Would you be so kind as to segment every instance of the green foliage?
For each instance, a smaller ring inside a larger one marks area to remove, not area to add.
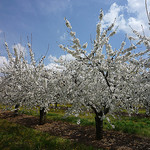
[[[0,149],[7,150],[48,150],[89,150],[94,150],[94,148],[90,146],[91,147],[88,147],[82,144],[76,143],[74,143],[66,139],[61,138],[57,137],[51,136],[48,134],[37,131],[33,129],[29,128],[23,126],[8,122],[8,121],[0,119]]]

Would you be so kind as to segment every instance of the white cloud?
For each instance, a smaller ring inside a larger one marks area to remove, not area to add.
[[[115,3],[113,3],[110,8],[107,14],[106,13],[104,19],[105,23],[108,19],[109,22],[110,20],[114,21],[115,18],[119,18],[119,14],[124,8],[124,6],[119,6]]]
[[[119,24],[119,29],[124,28],[126,28],[126,22],[124,18],[124,15],[120,13],[123,13],[123,11],[125,8],[125,6],[119,6],[115,3],[113,3],[110,8],[108,12],[108,13],[105,14],[103,20],[103,26],[104,28],[109,26],[110,24],[114,22],[115,18],[116,20],[115,25],[118,26]]]
[[[27,51],[26,48],[19,43],[12,46],[13,49],[16,48],[18,53],[19,55],[21,51],[25,57],[26,53],[27,55]]]
[[[65,41],[67,37],[67,34],[65,32],[61,37],[60,35],[60,40],[63,41]]]
[[[62,55],[58,58],[64,61],[71,61],[76,59],[70,54],[65,54],[67,55]]]
[[[47,69],[48,69],[56,71],[61,71],[66,68],[64,68],[64,67],[57,63],[61,62],[75,60],[75,58],[70,54],[65,54],[67,55],[62,55],[58,58],[57,58],[54,56],[50,55],[49,57],[50,63],[46,66],[44,67]]]
[[[64,67],[58,64],[54,63],[51,63],[45,66],[45,68],[49,70],[56,71],[61,71],[66,68],[64,68]]]
[[[54,56],[50,55],[49,57],[50,63],[56,63],[60,61],[64,61],[62,62],[66,61],[70,61],[75,60],[75,56],[74,58],[71,54],[65,54],[67,55],[62,55],[58,58],[57,58]]]
[[[128,0],[128,1],[127,5],[123,6],[120,6],[115,3],[112,4],[108,12],[108,13],[105,14],[104,17],[103,27],[106,27],[113,22],[116,17],[116,24],[114,25],[118,26],[119,24],[119,30],[121,30],[129,34],[132,34],[132,31],[130,27],[128,26],[130,26],[134,29],[140,32],[142,32],[142,28],[141,25],[142,25],[144,30],[147,35],[149,35],[150,31],[149,30],[148,21],[145,8],[145,4],[144,0]]]
[[[12,46],[13,49],[16,48],[18,53],[19,55],[21,51],[25,57],[26,53],[26,48],[24,47],[19,43]],[[4,64],[8,64],[8,61],[6,57],[2,56],[0,56],[0,68],[4,66]],[[14,56],[13,59],[15,59]]]
[[[134,13],[138,13],[138,16],[142,10],[143,13],[143,7],[145,12],[145,0],[134,0],[130,1],[132,0],[127,0],[128,2],[128,12]]]
[[[42,13],[56,13],[61,12],[72,7],[71,6],[70,0],[46,0],[42,1],[40,0],[36,0],[36,2],[35,2],[40,10],[41,10]]]
[[[53,63],[58,60],[55,56],[50,55],[49,58],[50,62]]]
[[[0,34],[4,31],[0,30]]]
[[[6,57],[2,56],[0,56],[0,68],[4,66],[4,64],[8,64],[8,61]]]

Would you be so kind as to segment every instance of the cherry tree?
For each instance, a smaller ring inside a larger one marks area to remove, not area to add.
[[[140,78],[139,79],[141,82],[140,86],[142,87],[140,92],[141,92],[140,96],[142,97],[141,101],[139,102],[141,102],[141,106],[143,106],[146,110],[146,115],[149,116],[150,114],[150,74],[146,69],[142,74]]]
[[[140,96],[142,97],[141,100],[141,106],[145,107],[146,111],[146,115],[150,115],[150,69],[149,71],[150,67],[150,60],[149,55],[148,57],[144,57],[141,59],[142,63],[137,65],[142,65],[143,69],[140,74],[139,80],[141,81],[140,85],[138,86],[141,87],[140,90]],[[149,49],[150,51],[150,38],[145,36],[146,35],[142,35],[138,33],[138,35],[137,33],[139,39],[143,41],[141,42],[145,45],[146,49]]]
[[[17,92],[21,90],[19,82],[18,82],[21,78],[21,77],[18,71],[19,71],[20,66],[21,67],[19,59],[21,59],[21,58],[23,55],[24,54],[20,53],[20,58],[19,58],[17,54],[17,50],[15,47],[14,52],[15,54],[13,55],[16,55],[16,58],[13,57],[9,50],[8,45],[5,41],[6,52],[7,50],[8,56],[9,64],[5,64],[5,66],[1,68],[1,72],[3,75],[1,77],[1,95],[2,95],[1,99],[2,103],[8,105],[6,106],[10,106],[17,105],[18,108],[18,104],[17,104],[20,98],[21,94],[22,93]]]
[[[141,75],[139,79],[141,82],[141,84],[140,84],[142,88],[140,88],[140,92],[141,92],[140,96],[142,97],[141,100],[141,101],[140,105],[146,108],[146,115],[150,115],[150,93],[149,95],[150,91],[150,82],[149,84],[150,80],[149,81],[150,77],[150,69],[149,71],[150,65],[150,53],[149,56],[147,55],[149,57],[145,57],[145,55],[142,59],[143,63],[142,64],[143,70],[141,71]],[[140,40],[142,44],[143,43],[147,50],[150,50],[150,37],[147,37],[144,32],[143,30],[144,35],[143,33],[143,35],[136,31],[132,29],[135,34],[139,40]],[[148,11],[148,7],[147,0],[145,0],[145,7],[148,21],[148,25],[150,25],[150,12]]]
[[[141,83],[137,80],[140,75],[141,71],[141,65],[142,61],[138,58],[149,52],[149,48],[142,52],[138,52],[137,47],[139,45],[143,42],[143,38],[134,44],[132,43],[128,48],[124,48],[126,44],[125,41],[122,42],[119,50],[113,49],[108,40],[115,34],[117,29],[113,30],[115,22],[110,25],[107,29],[103,30],[101,28],[103,16],[103,11],[101,10],[99,17],[99,21],[97,25],[96,34],[96,40],[94,40],[93,47],[91,51],[86,51],[88,43],[81,45],[80,40],[76,37],[76,33],[72,29],[70,22],[65,18],[66,26],[68,27],[72,42],[70,46],[65,46],[60,43],[59,47],[70,54],[77,59],[67,66],[70,66],[66,69],[68,76],[67,82],[70,78],[71,87],[65,89],[69,89],[68,95],[70,95],[70,100],[73,104],[71,109],[74,113],[77,110],[81,111],[84,105],[88,109],[92,109],[95,114],[96,130],[96,138],[100,140],[103,136],[103,120],[105,116],[109,113],[110,114],[118,109],[126,109],[130,113],[134,110],[133,108],[138,106],[140,98],[138,97],[139,95],[138,85]],[[136,34],[138,33],[135,30],[132,31]],[[70,86],[67,83],[66,86]],[[131,37],[128,38],[131,40]]]
[[[36,108],[40,107],[40,124],[44,124],[46,116],[46,112],[49,108],[49,104],[54,102],[54,96],[55,96],[53,80],[55,78],[54,74],[51,70],[47,70],[44,65],[43,62],[45,55],[38,63],[35,61],[33,52],[31,48],[31,46],[28,42],[28,46],[30,54],[30,63],[26,60],[22,52],[18,53],[17,49],[15,47],[14,50],[14,57],[13,55],[10,51],[8,47],[8,45],[5,41],[6,52],[7,50],[9,64],[6,64],[1,70],[2,75],[0,85],[1,89],[0,92],[2,96],[1,99],[1,103],[8,106],[12,107],[12,106],[16,105],[16,110],[20,105],[28,109]]]

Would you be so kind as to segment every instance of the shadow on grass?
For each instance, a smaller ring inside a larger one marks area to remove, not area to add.
[[[29,128],[23,126],[8,122],[8,121],[0,119],[0,149],[22,150],[63,150],[70,150],[74,149],[81,150],[94,150],[94,148],[90,146],[89,147],[82,144],[77,143],[69,141],[69,140],[53,136],[51,136],[48,134],[37,131],[33,129]]]

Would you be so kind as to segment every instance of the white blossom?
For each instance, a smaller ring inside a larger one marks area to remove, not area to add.
[[[82,48],[85,49],[86,49],[88,45],[87,41],[85,44],[83,44]]]
[[[100,21],[102,21],[104,14],[102,9],[101,8],[99,17]]]
[[[70,29],[72,29],[70,22],[65,18],[64,19],[66,22],[66,26]]]
[[[76,34],[75,32],[71,31],[70,34],[73,38]]]

